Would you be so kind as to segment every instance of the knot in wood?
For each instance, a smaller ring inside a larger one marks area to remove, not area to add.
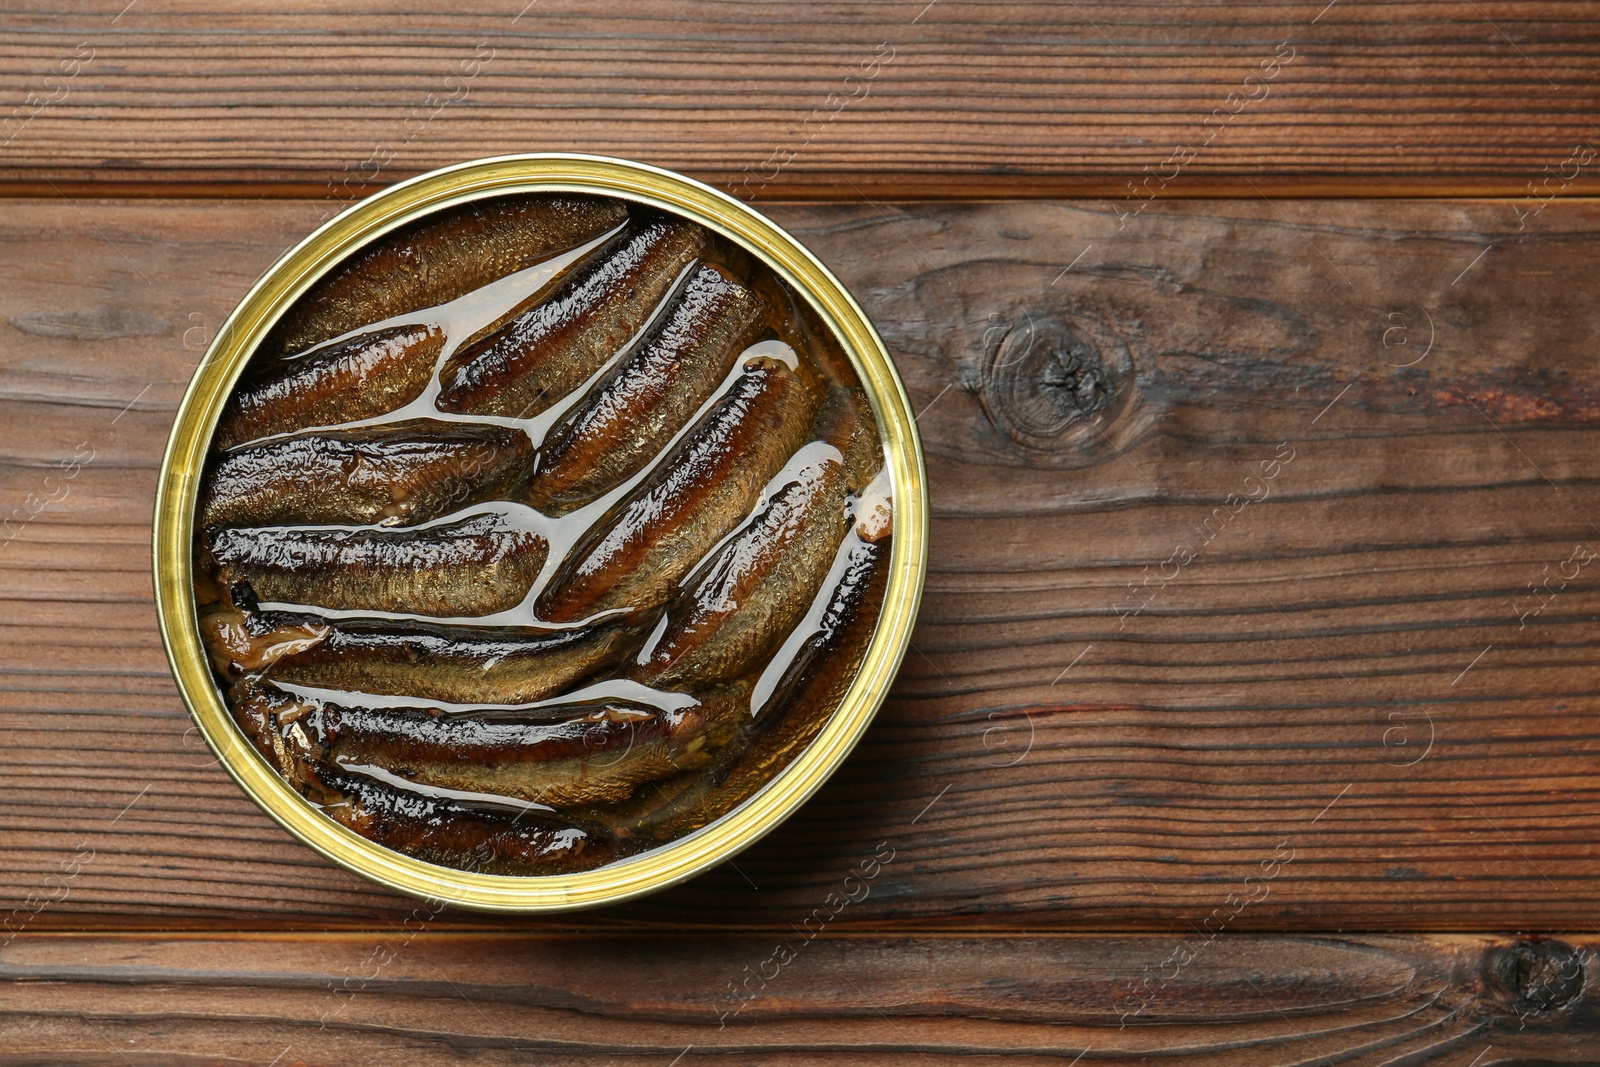
[[[1127,348],[1107,327],[1085,320],[1064,321],[1048,312],[1023,310],[1011,317],[1002,335],[991,329],[981,367],[979,399],[991,424],[1009,440],[1033,452],[1065,454],[1088,450],[1104,441],[1103,427],[1124,409],[1132,376]]]
[[[1579,952],[1565,942],[1549,939],[1520,939],[1507,946],[1492,948],[1486,954],[1484,966],[1486,982],[1507,1000],[1511,1009],[1520,1015],[1552,1013],[1566,1007],[1582,995],[1585,978],[1585,960]]]

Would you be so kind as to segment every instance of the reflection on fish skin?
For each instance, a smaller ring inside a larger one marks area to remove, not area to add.
[[[817,438],[834,444],[843,456],[847,473],[846,488],[852,494],[860,494],[884,466],[884,451],[877,424],[868,399],[859,387],[836,387],[828,389],[827,398],[818,414],[815,432]]]
[[[248,589],[232,591],[238,604],[215,604],[201,612],[201,639],[221,675],[231,680],[262,671],[271,679],[316,687],[449,703],[521,704],[547,699],[590,675],[616,665],[636,650],[643,635],[635,628],[612,625],[556,630],[531,627],[477,627],[383,619],[330,619],[306,612],[258,612],[248,598]]]
[[[362,420],[389,413],[420,397],[432,379],[434,367],[446,337],[432,324],[414,324],[377,330],[290,361],[268,361],[259,371],[254,363],[246,372],[250,379],[238,385],[220,420],[213,442],[215,448],[228,449],[258,439],[315,427]]]
[[[616,839],[597,827],[580,826],[546,813],[431,795],[394,786],[357,773],[324,766],[316,768],[316,778],[328,796],[318,801],[331,819],[377,844],[431,863],[484,873],[551,875],[593,869],[616,857]]]
[[[209,551],[222,583],[247,582],[258,599],[336,610],[378,610],[446,617],[484,616],[513,608],[525,598],[545,562],[549,543],[537,533],[509,525],[500,515],[490,513],[423,528],[356,528],[346,530],[290,527],[228,528],[214,531],[208,539]]]
[[[801,647],[779,681],[761,713],[763,717],[770,711],[778,715],[785,706],[799,706],[814,700],[824,703],[841,698],[853,678],[867,642],[876,628],[887,586],[892,542],[887,536],[877,542],[857,540],[847,555],[843,573],[823,612],[814,633]],[[824,663],[828,669],[818,669]]]
[[[297,353],[363,326],[447,302],[493,281],[580,246],[621,225],[627,219],[627,207],[616,201],[563,194],[550,196],[481,199],[404,227],[356,252],[309,289],[262,346],[266,355]]]
[[[683,271],[707,248],[708,233],[695,224],[658,219],[638,225],[613,252],[582,265],[555,293],[492,334],[451,355],[442,369],[437,407],[443,412],[528,418],[541,413],[582,385],[640,331]]]
[[[853,547],[844,575],[822,615],[817,632],[807,640],[789,666],[771,697],[753,718],[746,717],[737,735],[721,748],[703,771],[665,781],[657,788],[645,787],[617,824],[643,841],[666,843],[719,819],[752,797],[815,740],[830,719],[817,709],[836,709],[850,687],[877,626],[887,585],[890,541],[862,542]]]
[[[633,674],[641,682],[673,688],[738,676],[748,669],[800,620],[829,571],[846,526],[844,466],[836,456],[824,455],[796,472],[794,479],[773,494],[762,511],[716,554],[669,607],[667,626]]]
[[[590,502],[644,469],[687,423],[727,376],[737,355],[737,345],[760,313],[760,299],[713,266],[699,267],[659,326],[547,432],[539,450],[538,472],[523,493],[524,502],[547,514],[558,516]]]
[[[233,686],[228,700],[249,740],[292,786],[336,821],[376,843],[430,862],[487,873],[550,874],[593,868],[616,858],[616,837],[607,831],[509,801],[505,804],[451,797],[378,780],[323,759],[323,752],[308,733],[319,702],[304,700],[253,679]]]
[[[619,662],[636,648],[641,637],[636,629],[604,625],[584,629],[479,628],[408,622],[342,620],[329,625],[324,639],[276,660],[269,672],[272,678],[308,685],[455,703],[527,703],[552,697],[588,675]]]
[[[781,361],[761,357],[750,359],[733,387],[601,524],[580,539],[536,603],[537,616],[551,622],[573,622],[619,608],[639,615],[659,607],[700,560],[751,511],[765,486],[805,439],[816,400],[794,372]]]
[[[600,821],[612,827],[623,839],[632,839],[635,828],[650,826],[663,805],[693,789],[699,794],[704,790],[694,785],[705,775],[713,773],[718,766],[731,765],[749,745],[743,738],[751,726],[749,682],[741,681],[709,686],[700,691],[698,711],[703,721],[709,761],[700,769],[677,773],[642,783],[629,798],[610,805],[580,806],[569,809],[568,813],[579,819]],[[649,847],[654,839],[641,837],[635,844]],[[730,761],[730,749],[735,751]]]
[[[421,419],[376,426],[315,431],[249,444],[222,454],[209,474],[200,509],[200,526],[258,526],[288,524],[408,525],[423,522],[474,502],[499,495],[527,473],[535,452],[524,431],[491,425],[467,425]]]
[[[665,710],[626,701],[596,701],[548,705],[533,709],[485,709],[447,712],[423,706],[369,707],[287,694],[269,683],[257,682],[234,691],[243,708],[266,704],[280,708],[277,721],[289,734],[288,746],[307,762],[371,766],[422,786],[510,797],[557,807],[613,803],[627,798],[638,784],[704,765],[707,751],[706,721],[696,707]]]
[[[634,672],[639,681],[673,687],[734,677],[746,672],[799,622],[827,577],[847,528],[846,490],[858,489],[871,477],[872,457],[881,453],[870,414],[853,390],[833,389],[818,415],[813,437],[828,449],[808,444],[796,457],[810,456],[804,465],[786,472],[791,479],[772,494],[763,509],[690,580],[669,609],[667,625]]]

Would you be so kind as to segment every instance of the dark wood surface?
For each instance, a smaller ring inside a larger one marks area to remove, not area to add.
[[[1600,1058],[1596,939],[1529,940],[1506,937],[1078,937],[745,939],[651,938],[596,939],[416,934],[407,926],[383,934],[218,939],[126,936],[28,937],[0,955],[0,1043],[32,1052],[0,1055],[0,1063],[163,1065],[381,1063],[403,1067],[563,1063],[985,1064],[1154,1063],[1225,1067],[1280,1064],[1590,1065]]]
[[[0,185],[37,193],[203,189],[248,198],[267,192],[358,197],[387,181],[465,158],[533,149],[596,152],[646,160],[763,197],[1127,195],[1253,195],[1252,181],[1282,192],[1397,195],[1524,194],[1595,133],[1600,27],[1590,3],[1377,3],[1361,1],[976,3],[951,0],[818,4],[665,0],[655,3],[512,0],[403,7],[266,0],[243,5],[115,0],[102,4],[7,11],[0,41],[0,78],[25,127],[5,145]]]
[[[1279,849],[1294,855],[1230,929],[1590,929],[1600,898],[1600,702],[1593,654],[1600,637],[1600,562],[1567,562],[1600,541],[1592,339],[1600,330],[1587,268],[1600,248],[1600,204],[1558,204],[1518,231],[1508,203],[1256,202],[1162,204],[1124,228],[1106,202],[788,207],[775,214],[842,274],[885,334],[920,414],[934,507],[930,574],[914,645],[885,708],[858,751],[812,804],[744,858],[683,888],[627,906],[537,926],[780,928],[884,840],[901,852],[881,891],[847,916],[852,925],[1188,930]],[[10,331],[0,402],[8,434],[0,492],[20,501],[79,451],[94,457],[1,553],[6,895],[20,901],[84,838],[97,856],[32,927],[357,926],[402,915],[408,905],[322,863],[262,816],[199,746],[168,677],[151,609],[147,528],[155,469],[176,402],[205,333],[316,213],[312,203],[34,203],[0,225],[0,308]],[[1528,586],[1562,570],[1581,572],[1535,616]],[[1167,562],[1186,543],[1199,553],[1186,567]]]
[[[103,8],[9,9],[0,20],[0,1064],[860,1063],[1546,1064],[1600,1062],[1600,784],[1600,388],[1596,383],[1600,6],[1588,3],[932,4],[566,3],[346,9],[275,1],[243,8],[117,0]],[[497,151],[609,152],[674,167],[759,200],[843,277],[883,332],[920,414],[934,505],[931,571],[912,651],[864,743],[813,802],[751,851],[683,887],[618,908],[536,921],[433,911],[334,869],[289,839],[215,766],[177,701],[154,625],[148,535],[156,465],[179,397],[214,330],[268,264],[341,204],[423,169]],[[864,897],[841,904],[845,875],[885,855]]]

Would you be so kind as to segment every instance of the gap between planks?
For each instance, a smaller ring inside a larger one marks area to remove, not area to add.
[[[1086,177],[979,179],[948,178],[878,181],[866,175],[826,178],[786,187],[781,195],[755,196],[749,202],[755,206],[874,202],[983,202],[1098,199],[1116,202],[1126,199],[1127,174]],[[1425,175],[1412,178],[1376,177],[1365,179],[1269,176],[1256,178],[1198,177],[1178,191],[1164,193],[1145,202],[1152,203],[1236,199],[1480,201],[1519,201],[1527,198],[1527,184],[1507,179],[1442,180]],[[176,177],[137,181],[58,181],[0,175],[0,200],[44,199],[141,200],[323,200],[328,183],[311,179],[282,181],[194,181]],[[390,179],[372,183],[362,196],[345,202],[347,207],[426,171],[398,172]],[[725,193],[731,182],[726,176],[690,170],[679,172]],[[1600,196],[1560,193],[1551,198],[1564,202],[1593,202]]]

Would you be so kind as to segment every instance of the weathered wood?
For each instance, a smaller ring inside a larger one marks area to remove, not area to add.
[[[881,717],[840,773],[796,818],[746,855],[685,887],[616,910],[550,921],[545,927],[787,928],[883,841],[898,857],[839,925],[1190,930],[1209,920],[1230,929],[1590,929],[1600,894],[1599,568],[1575,546],[1600,546],[1593,338],[1600,333],[1589,268],[1600,249],[1600,203],[1555,203],[1519,228],[1518,203],[1294,203],[1257,200],[1155,206],[1124,220],[1116,203],[787,207],[776,213],[857,291],[892,347],[922,418],[935,511],[931,571],[915,644]],[[324,864],[261,816],[199,746],[169,682],[151,611],[147,533],[156,464],[181,387],[206,340],[254,277],[316,221],[317,203],[16,203],[0,216],[0,516],[15,516],[0,554],[0,915],[22,907],[28,928],[337,926],[399,919],[410,906]],[[82,850],[64,898],[53,888]],[[1192,541],[1196,559],[1161,566]]]
[[[249,198],[270,192],[350,198],[402,177],[464,158],[533,149],[597,152],[644,159],[764,198],[1034,195],[1254,195],[1253,183],[1276,193],[1413,195],[1593,191],[1593,169],[1571,163],[1575,144],[1596,145],[1593,104],[1600,91],[1600,6],[1590,3],[1461,2],[1381,6],[1337,0],[1271,0],[1259,4],[971,3],[949,0],[818,6],[699,0],[652,5],[544,0],[365,10],[273,0],[228,8],[191,2],[9,11],[0,45],[0,189],[38,194],[185,190]]]
[[[1151,1062],[1238,1067],[1295,1063],[1446,1065],[1593,1063],[1600,1054],[1600,1004],[1593,995],[1598,941],[1455,937],[1177,937],[805,938],[794,931],[768,939],[466,937],[431,934],[421,911],[394,930],[374,935],[217,939],[123,936],[21,937],[0,951],[0,1064],[392,1064],[402,1067],[455,1064],[772,1063],[1002,1064]]]

